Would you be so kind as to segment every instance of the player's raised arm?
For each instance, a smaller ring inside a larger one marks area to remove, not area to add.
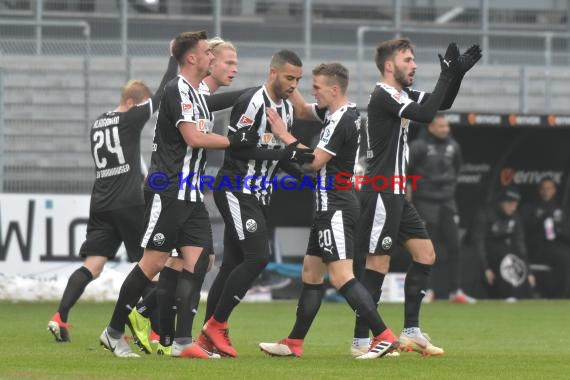
[[[438,55],[440,60],[441,72],[439,78],[433,91],[425,103],[419,104],[415,102],[411,102],[401,111],[401,117],[420,122],[427,123],[431,122],[442,104],[451,82],[460,72],[459,57],[459,51],[455,43],[450,43],[447,49],[444,57]]]

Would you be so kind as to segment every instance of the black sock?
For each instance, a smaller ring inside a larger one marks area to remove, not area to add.
[[[309,330],[312,323],[321,305],[323,293],[323,288],[322,284],[309,284],[303,283],[302,291],[298,302],[296,314],[296,320],[293,328],[288,337],[292,339],[304,339]]]
[[[63,322],[67,322],[70,309],[74,306],[83,293],[86,287],[93,279],[91,272],[86,267],[82,266],[72,273],[72,274],[69,278],[65,289],[58,308],[58,311]]]
[[[370,294],[359,281],[354,278],[345,283],[338,291],[343,295],[357,315],[364,319],[367,323],[374,336],[376,336],[381,333],[387,328],[379,314]]]
[[[192,293],[191,297],[191,301],[190,305],[192,310],[194,310],[194,314],[192,316],[192,326],[193,324],[193,320],[198,311],[200,300],[201,290],[208,268],[210,255],[208,250],[204,250],[195,265],[194,274],[196,283],[196,287]]]
[[[197,311],[192,303],[194,294],[197,290],[199,294],[200,282],[195,274],[184,269],[179,276],[176,293],[177,318],[175,339],[177,342],[184,343],[178,338],[190,338],[188,342],[191,342],[192,332],[192,326],[195,315]]]
[[[137,305],[137,310],[140,314],[146,318],[150,318],[154,311],[157,307],[157,285],[151,285],[141,301]]]
[[[160,344],[164,346],[170,346],[173,340],[175,331],[176,307],[175,296],[178,280],[179,272],[169,267],[165,267],[160,273],[157,289],[157,308],[159,311],[159,326]]]
[[[217,306],[213,315],[214,319],[219,322],[224,322],[228,320],[230,315],[233,310],[241,301],[255,280],[263,270],[267,264],[269,257],[268,252],[261,253],[259,252],[246,255],[244,261],[235,267],[228,277]]]
[[[404,328],[419,327],[419,316],[421,304],[427,288],[430,272],[432,266],[416,262],[412,262],[406,275],[404,287],[405,295],[405,315]]]
[[[367,290],[370,294],[374,303],[378,306],[382,291],[382,287],[385,276],[385,274],[370,269],[366,269],[363,277],[362,284]],[[354,338],[369,338],[369,330],[368,323],[361,316],[357,315],[355,324],[354,333]]]
[[[152,331],[158,334],[158,333],[160,330],[160,322],[159,317],[160,315],[158,307],[156,307],[152,312],[149,318],[151,323],[151,327]]]
[[[151,283],[151,279],[148,279],[137,263],[128,275],[121,287],[119,295],[109,326],[115,330],[124,333],[125,325],[128,315],[137,302],[147,286]]]

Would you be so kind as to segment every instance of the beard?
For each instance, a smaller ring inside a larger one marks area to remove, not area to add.
[[[280,99],[287,99],[288,97],[288,96],[281,88],[278,81],[275,81],[273,84],[272,89],[275,95]]]
[[[408,78],[402,71],[397,68],[396,67],[394,74],[394,78],[397,83],[403,87],[407,87],[411,86],[413,82],[413,78]]]

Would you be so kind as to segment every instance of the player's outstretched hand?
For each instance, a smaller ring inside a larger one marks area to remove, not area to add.
[[[459,55],[459,50],[456,44],[453,42],[448,45],[448,46],[444,56],[443,57],[438,53],[441,69],[441,77],[451,80],[452,78],[460,72],[460,66],[458,61]]]
[[[462,54],[458,58],[461,71],[463,75],[468,71],[481,59],[482,55],[482,51],[479,45],[475,44],[470,47]]]
[[[231,135],[227,136],[230,144],[229,148],[234,149],[251,148],[256,146],[259,140],[259,136],[257,132],[252,126],[248,128],[244,128],[239,130]]]

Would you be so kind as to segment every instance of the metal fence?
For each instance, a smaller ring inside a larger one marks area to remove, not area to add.
[[[476,79],[465,84],[456,105],[460,110],[497,111],[499,96],[501,112],[548,112],[568,113],[559,98],[570,94],[570,77],[563,68],[570,63],[569,2],[564,1],[412,0],[360,0],[352,3],[338,0],[228,0],[206,1],[158,0],[154,1],[120,0],[7,0],[0,2],[0,191],[17,192],[55,192],[88,193],[93,180],[87,130],[92,120],[101,112],[114,108],[122,84],[131,77],[150,78],[151,89],[160,80],[162,60],[169,40],[181,31],[204,29],[211,35],[221,35],[238,46],[242,69],[235,84],[235,88],[260,83],[267,59],[280,48],[294,49],[304,58],[306,68],[325,60],[341,60],[354,72],[350,94],[363,107],[368,84],[374,83],[378,74],[371,61],[378,41],[401,35],[409,36],[417,45],[416,56],[422,68],[417,79],[423,88],[430,88],[438,72],[436,52],[443,50],[451,39],[463,46],[478,42],[484,47],[485,57]],[[149,142],[152,128],[147,127],[143,139]],[[308,97],[309,80],[304,80],[302,88]],[[145,157],[148,161],[148,144],[143,144]],[[505,95],[495,93],[498,85]],[[218,127],[225,122],[220,117]]]

